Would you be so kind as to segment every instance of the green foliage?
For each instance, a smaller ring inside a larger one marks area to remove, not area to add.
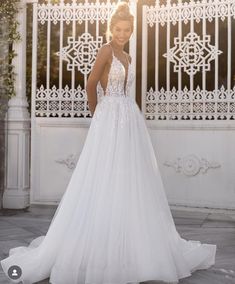
[[[16,15],[18,14],[20,8],[19,7],[20,0],[5,0],[0,2],[0,18],[2,23],[6,24],[7,29],[7,33],[8,51],[6,54],[7,58],[1,58],[1,61],[6,65],[2,74],[1,75],[3,79],[3,83],[5,92],[3,92],[7,94],[8,98],[10,98],[15,95],[15,91],[14,87],[15,77],[14,67],[12,63],[13,59],[17,55],[13,48],[15,42],[19,41],[20,39],[20,35],[18,31],[18,27],[19,23],[16,19]]]

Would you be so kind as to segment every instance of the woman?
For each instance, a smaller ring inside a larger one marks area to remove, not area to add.
[[[82,152],[67,189],[58,207],[46,236],[37,237],[28,247],[21,247],[10,250],[10,256],[0,262],[6,274],[9,268],[13,265],[19,266],[23,272],[19,279],[25,283],[32,283],[50,277],[50,283],[61,284],[117,284],[138,283],[150,280],[158,280],[177,283],[180,278],[189,276],[197,269],[205,269],[214,264],[215,258],[216,246],[195,241],[187,241],[181,238],[176,230],[164,191],[152,144],[146,127],[144,118],[130,92],[130,87],[133,82],[134,75],[130,56],[122,50],[132,34],[134,18],[130,13],[128,4],[122,3],[117,6],[108,25],[113,39],[108,43],[103,45],[99,51],[87,84],[87,92],[90,109],[93,117]],[[96,88],[98,88],[99,98],[98,104],[96,97]]]

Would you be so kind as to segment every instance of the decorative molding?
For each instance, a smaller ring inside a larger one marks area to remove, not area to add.
[[[194,75],[198,72],[204,70],[205,72],[210,70],[210,61],[214,60],[217,56],[223,52],[210,44],[211,36],[203,34],[202,39],[200,37],[197,33],[193,32],[189,32],[181,41],[181,37],[174,37],[174,46],[166,53],[162,55],[167,58],[168,58],[170,62],[174,63],[174,72],[184,71],[190,76]]]
[[[183,120],[177,121],[179,120],[167,120],[163,121],[151,120],[146,120],[146,124],[149,129],[154,130],[168,130],[166,131],[175,130],[199,130],[206,131],[210,130],[218,132],[234,132],[235,130],[235,124],[233,120],[226,120],[216,121],[216,125],[214,120],[195,120],[191,121]]]
[[[164,164],[165,166],[174,168],[177,173],[182,173],[187,176],[194,176],[198,174],[200,172],[204,174],[211,168],[218,168],[222,166],[219,163],[214,161],[212,162],[207,161],[205,158],[198,158],[196,155],[192,154],[193,155],[189,155],[182,158],[178,158],[174,161],[165,161]]]
[[[63,158],[55,160],[56,163],[62,164],[66,166],[68,166],[66,167],[70,170],[74,170],[74,169],[76,166],[78,159],[78,155],[73,154],[69,154],[71,155],[68,155],[68,157],[63,159]]]

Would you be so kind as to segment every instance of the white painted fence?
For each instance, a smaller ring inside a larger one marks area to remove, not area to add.
[[[168,0],[165,5],[143,6],[142,31],[142,110],[145,115],[170,203],[191,206],[227,208],[235,208],[235,176],[233,172],[235,161],[234,141],[235,143],[234,124],[235,103],[234,96],[235,90],[231,80],[232,68],[232,23],[235,13],[233,0],[184,2],[180,0],[172,2]],[[106,24],[115,3],[106,2],[80,3],[74,1],[66,5],[61,0],[59,4],[51,4],[49,0],[47,4],[34,3],[33,44],[32,101],[31,180],[31,203],[42,203],[46,204],[57,203],[65,190],[76,162],[82,149],[90,122],[89,113],[85,89],[87,78],[94,62],[97,50],[104,42],[101,26]],[[37,82],[37,50],[42,47],[37,41],[38,27],[45,27],[47,49],[45,82],[40,86]],[[227,59],[224,64],[227,68],[226,86],[219,85],[220,56],[226,51],[220,49],[219,36],[224,38],[227,44]],[[130,53],[135,63],[136,59],[136,29],[130,43]],[[213,89],[207,89],[208,77],[212,64],[214,69],[213,77],[214,83]],[[58,80],[56,84],[51,81],[51,69],[57,64]],[[150,85],[148,78],[152,75],[149,70],[154,55],[154,86]],[[227,34],[220,34],[220,24],[227,21]],[[131,1],[132,11],[136,14],[136,1]],[[196,84],[199,72],[201,77],[200,85]],[[153,54],[149,51],[150,44],[154,44]],[[171,85],[177,77],[177,85]],[[149,40],[153,34],[155,40]],[[135,85],[132,91],[135,95]]]
[[[90,117],[85,88],[88,76],[94,63],[97,51],[105,41],[104,33],[111,13],[117,3],[108,1],[104,3],[97,0],[95,3],[72,1],[66,4],[62,1],[54,5],[50,1],[46,4],[33,3],[33,40],[32,105],[32,129],[31,152],[31,203],[42,203],[49,204],[58,202],[66,188],[74,167],[82,149],[90,122]],[[41,46],[38,40],[38,27],[45,27],[47,49],[45,83],[40,86],[37,82],[37,53]],[[51,79],[52,65],[51,61],[53,56],[58,58],[56,62],[58,69],[58,85],[53,84]],[[136,32],[135,30],[130,42],[129,52],[135,59]],[[131,9],[135,15],[136,7],[135,1],[131,1]],[[51,50],[54,39],[57,41],[56,50]],[[69,77],[69,82],[65,83],[64,75]],[[131,91],[135,95],[135,83]],[[59,34],[55,37],[55,33]]]
[[[231,65],[233,52],[232,45],[232,30],[235,26],[235,2],[231,0],[213,1],[174,1],[167,0],[165,5],[143,6],[142,69],[142,109],[146,117],[162,174],[170,204],[191,206],[225,208],[235,208],[235,177],[234,173],[235,157],[235,151],[233,146],[235,141],[235,89],[231,76]],[[155,43],[155,62],[154,66],[155,74],[155,87],[148,85],[148,76],[149,60],[148,43]],[[226,67],[226,74],[225,87],[221,82],[219,75],[223,67]],[[221,63],[220,58],[224,54],[228,55],[226,61]],[[155,41],[149,39],[153,34],[155,37]],[[164,62],[164,69],[160,63]]]

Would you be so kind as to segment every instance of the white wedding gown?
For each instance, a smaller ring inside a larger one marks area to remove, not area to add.
[[[125,67],[113,53],[113,59],[110,71],[105,95],[99,81],[97,88],[99,93],[98,102],[87,136],[82,152],[67,188],[56,211],[46,235],[34,239],[28,247],[19,247],[11,249],[8,257],[0,261],[6,276],[11,265],[18,265],[22,270],[22,276],[17,280],[10,280],[14,283],[30,284],[48,278],[51,284],[118,284],[137,283],[150,280],[158,280],[177,283],[180,278],[190,276],[193,271],[210,267],[215,261],[216,245],[210,244],[202,244],[198,241],[182,239],[176,230],[166,197],[156,159],[144,118],[134,98],[130,96],[130,87],[133,81],[134,73],[130,63],[127,74],[126,93],[124,89],[125,75]]]

